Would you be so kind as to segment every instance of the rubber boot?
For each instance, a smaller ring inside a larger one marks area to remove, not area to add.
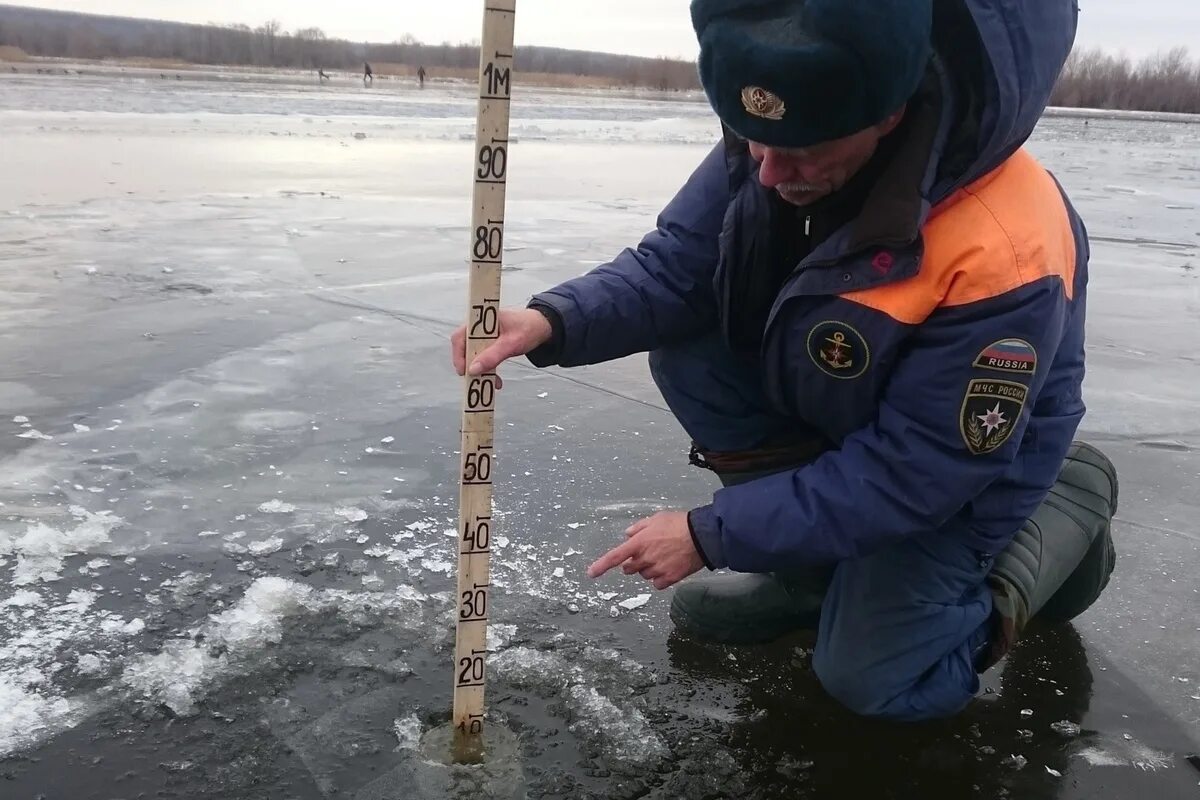
[[[988,666],[996,662],[1015,644],[1030,619],[1037,617],[1051,623],[1066,623],[1090,607],[1105,589],[1115,565],[1115,551],[1111,534],[1111,520],[1118,506],[1118,478],[1112,462],[1093,446],[1077,441],[1070,449],[1055,484],[1044,502],[1022,527],[1010,545],[997,556],[989,581],[994,598],[998,629]]]
[[[766,643],[796,630],[816,630],[821,607],[835,568],[830,566],[768,574],[721,573],[696,576],[678,585],[671,600],[670,617],[678,630],[705,640],[730,644]],[[774,474],[776,470],[717,474],[726,487]]]

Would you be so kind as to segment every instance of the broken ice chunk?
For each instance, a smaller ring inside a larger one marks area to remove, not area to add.
[[[517,631],[516,625],[512,624],[496,624],[488,627],[486,637],[486,646],[488,650],[494,652],[502,649],[506,647],[516,635]]]
[[[350,522],[359,522],[368,518],[368,513],[356,507],[339,507],[334,509],[334,514]]]
[[[22,415],[18,415],[13,417],[12,421],[18,424],[27,423],[30,421],[28,417]]]
[[[17,438],[44,440],[52,440],[53,437],[42,433],[36,429],[32,428],[22,434],[16,434]]]
[[[259,511],[265,513],[293,513],[297,508],[291,504],[283,502],[277,499],[275,499],[263,503],[258,506]]]
[[[393,729],[398,741],[397,750],[402,749],[416,750],[419,746],[422,727],[420,720],[414,713],[403,719],[394,719]]]
[[[1045,769],[1048,774],[1056,778],[1062,778],[1062,773],[1048,766],[1045,766]]]
[[[88,432],[91,430],[89,426],[77,423],[74,423],[73,426],[75,432]]]
[[[80,674],[91,676],[101,673],[105,667],[105,661],[94,653],[88,653],[79,657],[77,665],[77,669]]]
[[[442,559],[434,559],[426,558],[421,560],[420,564],[425,569],[432,572],[439,572],[449,574],[453,566],[450,562]]]
[[[259,556],[263,556],[272,554],[278,552],[282,549],[284,543],[281,537],[272,537],[265,540],[250,543],[247,548],[252,555]]]
[[[1078,736],[1081,730],[1078,724],[1065,720],[1050,724],[1051,730],[1060,735],[1068,738]]]
[[[635,610],[644,606],[649,602],[652,595],[648,594],[640,594],[634,597],[623,600],[618,603],[619,606],[627,610]]]
[[[1027,759],[1021,755],[1010,755],[1001,761],[1001,765],[1009,767],[1015,770],[1021,770],[1027,765]]]
[[[553,577],[558,578],[563,578],[565,575],[564,569],[560,567],[553,570]]]

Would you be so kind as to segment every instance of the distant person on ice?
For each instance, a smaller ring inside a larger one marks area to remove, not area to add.
[[[426,76],[427,74],[423,66],[420,66],[417,71],[417,75],[419,82],[419,87],[423,89],[425,84]]]
[[[363,80],[364,86],[373,85],[373,72],[369,63],[365,62],[364,65],[364,75]]]
[[[1040,117],[1075,35],[1078,14],[1073,0],[1008,0],[1000,4],[974,0],[694,0],[690,12],[699,39],[701,80],[725,135],[662,213],[655,231],[608,263],[500,314],[500,337],[470,365],[464,363],[464,329],[453,334],[452,355],[458,372],[487,373],[507,358],[525,353],[536,366],[577,366],[648,352],[654,380],[692,442],[692,463],[714,470],[724,486],[708,505],[644,518],[588,570],[593,578],[617,566],[663,590],[678,583],[670,611],[678,630],[724,643],[768,641],[797,628],[816,627],[815,674],[832,697],[859,714],[908,721],[950,716],[966,707],[981,685],[977,676],[1009,651],[1031,616],[1065,623],[1097,600],[1115,564],[1109,523],[1118,503],[1113,464],[1092,446],[1072,441],[1085,410],[1081,392],[1089,247],[1083,224],[1056,181],[1022,146]],[[705,568],[734,572],[681,580]]]

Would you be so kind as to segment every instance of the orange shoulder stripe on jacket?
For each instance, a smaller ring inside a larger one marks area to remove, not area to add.
[[[1073,296],[1076,246],[1065,202],[1054,180],[1024,148],[992,172],[952,196],[935,208],[924,228],[925,252],[919,273],[910,279],[842,295],[846,299],[878,310],[903,323],[920,324],[939,306],[957,306],[994,298],[1049,276],[1060,277],[1067,297]]]

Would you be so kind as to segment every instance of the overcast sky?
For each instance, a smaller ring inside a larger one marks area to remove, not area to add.
[[[360,41],[388,42],[410,33],[426,43],[463,42],[480,37],[481,0],[277,0],[23,0],[3,0],[16,4],[99,13],[195,22],[245,23],[254,26],[274,17],[288,30],[312,26],[321,27],[329,36]],[[575,0],[517,0],[517,43],[655,56],[695,57],[696,49],[688,14],[689,0],[605,0],[596,4]],[[1200,42],[1200,0],[1083,0],[1079,43],[1140,56],[1178,45]]]

